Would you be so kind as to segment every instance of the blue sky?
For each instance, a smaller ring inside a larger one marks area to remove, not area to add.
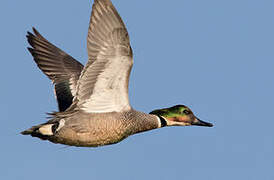
[[[274,143],[273,139],[274,75],[274,0],[207,0],[137,1],[115,0],[114,3],[125,23],[129,32],[134,55],[134,65],[130,80],[130,101],[134,108],[145,112],[178,104],[184,104],[190,107],[200,119],[214,123],[215,128],[193,127],[169,127],[132,136],[118,144],[97,148],[77,148],[54,144],[34,138],[19,135],[19,132],[33,125],[45,122],[46,113],[57,109],[50,81],[36,66],[26,49],[28,45],[25,36],[33,25],[51,42],[85,64],[87,58],[86,45],[86,38],[91,7],[91,1],[70,1],[60,0],[36,1],[32,0],[24,1],[0,1],[1,33],[1,99],[0,108],[2,113],[1,122],[1,148],[0,179],[32,179],[37,178],[41,180],[52,179],[94,179],[98,180],[119,179],[156,179],[160,180],[177,179],[231,180],[231,179],[254,180],[260,179],[267,180],[274,179]]]

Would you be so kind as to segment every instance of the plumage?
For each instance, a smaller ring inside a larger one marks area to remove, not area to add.
[[[128,34],[124,24],[116,10],[110,1],[99,1],[94,1],[87,40],[87,46],[89,58],[88,62],[81,74],[77,88],[76,97],[78,101],[77,104],[80,108],[86,112],[92,113],[103,112],[118,112],[130,109],[128,98],[128,84],[129,76],[133,62],[131,49]]]
[[[37,65],[42,71],[45,74],[51,79],[54,84],[55,88],[55,92],[59,108],[60,111],[64,111],[72,104],[72,100],[76,93],[76,88],[79,77],[84,66],[72,57],[52,44],[48,41],[34,28],[33,29],[34,34],[28,31],[27,39],[32,48],[27,48],[32,55]]]
[[[50,113],[51,117],[48,122],[34,126],[22,132],[23,135],[28,135],[52,142],[74,146],[94,147],[116,143],[124,139],[130,135],[166,126],[187,126],[191,125],[208,126],[212,127],[212,124],[199,120],[187,106],[180,105],[153,111],[149,114],[134,110],[130,105],[128,97],[128,88],[129,78],[133,62],[133,55],[127,30],[121,18],[110,0],[95,0],[92,9],[87,39],[88,61],[84,68],[80,63],[64,52],[50,43],[33,28],[34,34],[28,32],[27,38],[32,47],[29,50],[38,66],[52,81],[55,85],[55,89],[60,112]]]

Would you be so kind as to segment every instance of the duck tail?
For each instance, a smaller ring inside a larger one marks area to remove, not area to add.
[[[37,137],[43,140],[47,140],[49,137],[49,136],[53,135],[52,130],[52,128],[53,124],[39,124],[41,125],[37,125],[25,130],[20,133],[23,135],[31,135],[33,137]]]
[[[23,135],[30,135],[34,132],[38,130],[41,126],[42,125],[36,125],[38,126],[34,126],[21,132],[19,132]]]

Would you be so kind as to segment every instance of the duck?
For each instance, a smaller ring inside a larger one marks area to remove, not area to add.
[[[213,123],[205,122],[196,117],[190,108],[184,105],[176,105],[171,107],[154,110],[149,113],[146,113],[135,110],[130,104],[128,96],[128,88],[129,78],[133,63],[133,54],[126,26],[110,0],[94,0],[90,20],[87,38],[87,44],[88,60],[85,66],[47,40],[33,27],[33,32],[28,32],[26,37],[30,46],[28,49],[39,69],[52,81],[59,111],[57,112],[48,113],[49,117],[47,122],[32,127],[21,132],[22,135],[28,135],[59,144],[80,147],[96,147],[118,143],[131,135],[151,130],[168,126],[201,126],[212,127]]]

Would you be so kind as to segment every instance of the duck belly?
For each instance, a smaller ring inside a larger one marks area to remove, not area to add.
[[[71,121],[66,122],[65,126],[59,130],[56,134],[49,139],[51,142],[56,143],[64,144],[72,146],[87,147],[95,147],[112,144],[120,142],[131,134],[124,125],[123,123],[102,119],[98,121],[98,119],[91,118],[86,120],[81,120],[80,123]]]

